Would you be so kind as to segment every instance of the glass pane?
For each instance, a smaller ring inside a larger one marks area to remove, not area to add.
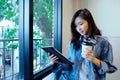
[[[53,37],[54,32],[53,23],[53,5],[54,7],[53,2],[55,1],[51,0],[34,0],[34,9],[33,14],[34,12],[33,21],[33,49],[34,47],[33,51],[34,49],[33,53],[34,51],[33,56],[33,66],[34,72],[40,70],[49,65],[50,61],[48,57],[47,53],[42,50],[41,47],[48,46],[53,46],[53,41],[54,35]]]
[[[18,31],[19,27],[18,26],[18,0],[0,0],[0,80],[18,80],[19,66],[19,52]]]

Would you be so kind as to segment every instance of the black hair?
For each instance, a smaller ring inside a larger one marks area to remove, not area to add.
[[[80,37],[82,37],[82,35],[76,31],[75,20],[78,16],[79,17],[87,21],[88,23],[89,28],[88,33],[88,37],[92,37],[96,35],[101,35],[101,33],[99,29],[97,27],[92,16],[90,11],[88,9],[84,8],[85,9],[80,9],[74,13],[74,14],[71,21],[71,32],[72,36],[71,41],[73,43],[74,47],[76,50],[79,49],[80,45],[79,40]]]

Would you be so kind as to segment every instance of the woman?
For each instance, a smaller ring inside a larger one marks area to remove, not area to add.
[[[71,28],[72,38],[68,48],[68,59],[74,63],[72,66],[61,63],[62,64],[57,64],[57,66],[54,66],[54,71],[58,71],[58,70],[63,72],[64,76],[64,80],[65,79],[70,80],[105,80],[106,74],[107,73],[112,73],[116,71],[118,69],[111,63],[113,62],[113,58],[112,47],[110,43],[103,37],[102,38],[100,30],[97,27],[91,14],[89,10],[85,9],[80,9],[74,14],[71,23]],[[88,40],[92,42],[93,43],[92,48],[91,50],[86,48],[83,51],[82,46],[82,44],[84,40]],[[59,62],[57,57],[53,55],[49,55],[50,59],[54,62],[60,63]],[[61,77],[59,78],[62,80],[63,80],[63,78]],[[60,68],[61,65],[61,70]]]

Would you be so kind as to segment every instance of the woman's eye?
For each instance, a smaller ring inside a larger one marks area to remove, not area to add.
[[[79,24],[75,25],[76,27],[79,26],[83,25],[83,23],[77,23]]]
[[[83,25],[83,23],[79,23],[79,25]]]

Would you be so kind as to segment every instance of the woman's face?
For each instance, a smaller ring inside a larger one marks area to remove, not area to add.
[[[84,36],[84,38],[86,34],[87,35],[89,27],[88,24],[88,22],[80,17],[77,17],[75,20],[75,24],[77,32]]]

